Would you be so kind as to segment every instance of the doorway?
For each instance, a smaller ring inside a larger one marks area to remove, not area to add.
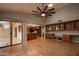
[[[37,39],[41,38],[41,25],[37,24],[29,23],[27,25],[27,34],[28,32],[27,37],[28,35],[27,40],[29,41],[30,40]]]
[[[22,37],[23,39],[23,27],[22,22],[10,21],[0,21],[0,47],[13,46],[11,45],[19,44],[23,42]]]

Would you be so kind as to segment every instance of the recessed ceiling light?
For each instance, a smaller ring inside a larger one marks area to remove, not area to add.
[[[44,12],[42,15],[41,13],[41,16],[45,16]]]
[[[53,5],[54,4],[49,4],[48,7],[52,7]]]

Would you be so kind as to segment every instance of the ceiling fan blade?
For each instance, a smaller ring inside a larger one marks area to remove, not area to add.
[[[33,11],[31,12],[40,13],[37,11]]]
[[[52,12],[48,12],[45,14],[52,14],[56,12],[54,11]]]
[[[50,13],[49,16],[52,16]]]
[[[54,8],[52,8],[47,11],[48,12],[56,9]]]
[[[54,12],[49,12],[45,14],[48,16],[52,16],[53,13],[56,13]]]
[[[45,6],[44,11],[45,12],[47,10],[48,6]]]
[[[37,8],[41,13],[42,11],[38,6]]]
[[[48,14],[52,14],[56,12],[51,12]]]

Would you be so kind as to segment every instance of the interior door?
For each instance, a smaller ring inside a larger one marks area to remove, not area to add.
[[[12,45],[22,43],[22,23],[20,22],[12,22]]]
[[[11,27],[10,26],[10,22],[6,21],[0,21],[0,47],[2,47],[10,45],[10,31]]]

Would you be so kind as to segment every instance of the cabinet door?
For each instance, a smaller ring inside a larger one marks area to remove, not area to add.
[[[78,31],[79,31],[79,21],[77,22],[75,22],[75,30]]]
[[[46,30],[48,33],[48,26],[46,24]]]
[[[70,42],[70,36],[68,35],[63,35],[63,41],[68,42]]]
[[[74,29],[74,23],[72,22],[67,22],[69,23],[65,23],[65,30],[69,31],[73,31]]]
[[[61,25],[60,23],[59,30],[62,31],[64,30],[64,23],[62,23]]]
[[[46,34],[46,39],[53,39],[54,35],[55,34]]]
[[[47,24],[46,29],[47,32],[52,31],[52,25],[48,25]]]
[[[52,25],[52,31],[56,31],[56,25]]]

